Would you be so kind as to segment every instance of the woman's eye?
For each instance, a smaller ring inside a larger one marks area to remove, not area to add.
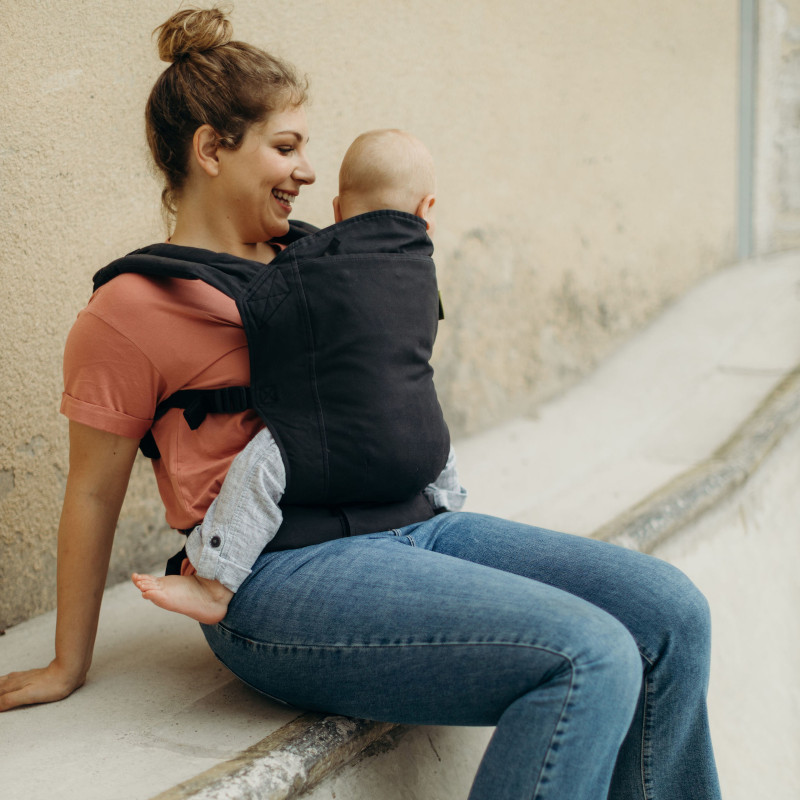
[[[294,151],[295,148],[292,146],[278,146],[279,153],[280,152],[284,154],[288,154]]]

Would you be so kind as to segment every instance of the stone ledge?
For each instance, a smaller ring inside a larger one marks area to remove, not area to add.
[[[594,532],[593,537],[649,553],[661,542],[725,499],[745,483],[786,432],[800,421],[800,365],[783,379],[722,447],[705,461],[683,473]]]
[[[308,713],[299,717],[230,760],[214,767],[156,796],[153,800],[245,800],[285,800],[296,797],[350,761],[376,740],[397,726],[387,723],[379,723],[340,717]]]
[[[297,798],[358,756],[369,746],[379,746],[382,739],[391,748],[407,728],[403,726],[315,714],[305,714],[233,758],[157,796],[151,800],[289,800]],[[593,533],[593,537],[649,553],[660,543],[720,503],[744,484],[785,434],[800,422],[800,369],[799,365],[784,378],[737,430],[710,458],[685,472]]]

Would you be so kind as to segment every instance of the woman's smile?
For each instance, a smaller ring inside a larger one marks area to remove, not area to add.
[[[278,200],[279,204],[289,212],[291,211],[293,203],[298,193],[299,192],[291,193],[278,189],[274,189],[272,192],[273,196]]]
[[[305,110],[301,105],[272,112],[264,122],[251,125],[238,149],[219,151],[221,185],[216,201],[227,205],[240,241],[254,243],[267,241],[288,231],[288,218],[301,187],[315,182],[315,174],[307,156],[308,131]]]

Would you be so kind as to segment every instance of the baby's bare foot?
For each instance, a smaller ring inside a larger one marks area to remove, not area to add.
[[[202,623],[214,624],[224,619],[233,592],[217,581],[203,578],[196,575],[174,575],[159,577],[143,574],[133,573],[132,581],[142,593],[142,597],[167,610],[183,614]]]

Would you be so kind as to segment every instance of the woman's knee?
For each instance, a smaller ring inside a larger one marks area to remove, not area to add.
[[[619,621],[612,617],[607,623],[603,632],[601,644],[602,650],[594,655],[604,667],[608,680],[619,685],[619,690],[631,695],[633,701],[638,697],[643,673],[643,665],[642,658],[635,640],[629,631]]]
[[[684,575],[681,596],[677,611],[682,629],[698,644],[710,641],[711,625],[711,614],[708,600],[702,592],[688,577]]]
[[[591,696],[595,704],[608,704],[619,706],[621,710],[633,708],[640,691],[644,665],[637,645],[632,635],[617,619],[596,607],[572,622],[573,637],[568,651],[570,665],[564,664],[562,669],[571,671],[571,678],[584,696]]]
[[[708,601],[702,592],[687,575],[676,567],[665,562],[660,562],[659,574],[652,587],[653,614],[650,621],[653,635],[644,651],[648,660],[654,663],[668,657],[691,672],[706,673],[708,669],[711,643],[711,615]]]
[[[685,573],[673,565],[665,564],[665,568],[668,574],[668,580],[662,584],[659,597],[659,602],[672,621],[674,630],[678,635],[700,644],[710,638],[711,620],[709,603],[704,594]]]

